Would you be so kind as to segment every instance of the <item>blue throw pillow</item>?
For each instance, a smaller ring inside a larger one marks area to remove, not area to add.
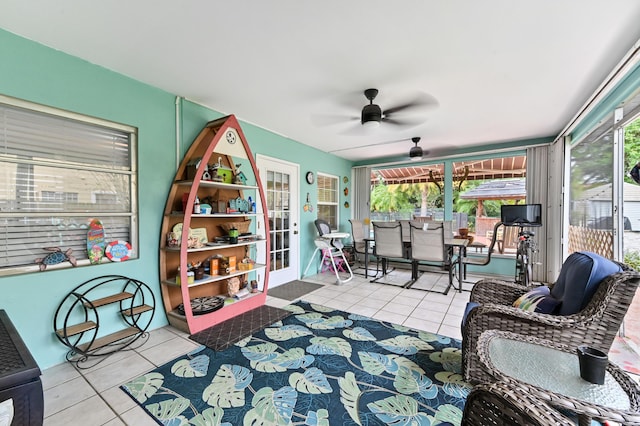
[[[551,296],[549,287],[545,286],[540,286],[522,295],[514,302],[513,306],[528,311],[549,314],[554,313],[560,302]]]
[[[589,302],[595,293],[600,282],[609,275],[622,271],[621,267],[612,261],[594,253],[588,252],[574,252],[565,261],[563,265],[559,276],[555,284],[551,290],[551,295],[557,300],[561,302],[559,310],[559,315],[570,315],[578,312],[584,308]]]

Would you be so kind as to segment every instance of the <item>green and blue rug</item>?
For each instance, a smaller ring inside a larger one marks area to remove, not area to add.
[[[245,338],[223,351],[217,352],[204,346],[123,385],[122,389],[138,402],[159,424],[204,426],[269,425],[433,425],[460,424],[465,400],[471,388],[461,377],[461,341],[305,302],[298,302],[285,307],[291,315]]]

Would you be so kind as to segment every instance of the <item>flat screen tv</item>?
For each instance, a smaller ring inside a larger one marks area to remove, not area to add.
[[[511,226],[526,226],[531,227],[538,226],[542,226],[541,213],[541,204],[528,204],[524,205],[501,205],[501,220],[504,225]]]

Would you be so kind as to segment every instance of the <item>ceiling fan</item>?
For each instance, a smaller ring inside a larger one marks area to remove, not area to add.
[[[422,147],[418,146],[418,144],[422,137],[412,137],[411,140],[415,145],[411,148],[409,152],[409,156],[410,160],[414,161],[418,161],[423,159],[423,158],[428,152],[423,151]],[[388,145],[409,140],[407,139],[401,139],[397,140],[376,143],[372,143],[363,145],[356,146],[352,146],[336,149],[327,152],[333,153],[363,148],[367,148],[375,146]]]
[[[399,112],[411,109],[417,109],[420,107],[430,105],[436,103],[434,99],[427,95],[417,97],[411,101],[388,108],[383,111],[379,105],[372,103],[379,93],[379,89],[371,88],[364,91],[365,98],[369,100],[369,104],[364,106],[361,112],[361,124],[366,127],[376,127],[380,126],[381,122],[397,125],[406,125],[419,124],[427,120],[422,118],[412,120],[397,118]]]
[[[365,98],[370,102],[363,106],[359,115],[360,123],[362,128],[374,128],[385,125],[408,128],[421,124],[427,121],[425,113],[427,110],[438,105],[437,100],[428,94],[421,92],[413,96],[408,100],[384,109],[379,105],[373,102],[379,94],[379,90],[375,88],[370,88],[363,91]],[[345,114],[324,114],[312,117],[313,121],[320,125],[326,125],[355,123],[353,122],[358,119],[352,112]],[[348,130],[340,133],[347,134],[359,134],[357,128],[352,127]]]

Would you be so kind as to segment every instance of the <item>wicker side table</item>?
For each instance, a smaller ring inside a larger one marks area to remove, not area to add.
[[[0,401],[13,399],[14,413],[12,425],[42,425],[44,412],[43,393],[42,384],[40,379],[41,371],[4,310],[0,310]]]
[[[640,425],[640,387],[620,369],[612,363],[608,364],[604,385],[597,385],[587,382],[580,378],[578,358],[574,348],[539,338],[522,336],[514,333],[491,330],[482,333],[478,341],[478,355],[483,367],[490,376],[516,385],[540,400],[553,406],[571,411],[578,415],[580,425],[591,425],[591,419],[612,421],[626,425]]]

